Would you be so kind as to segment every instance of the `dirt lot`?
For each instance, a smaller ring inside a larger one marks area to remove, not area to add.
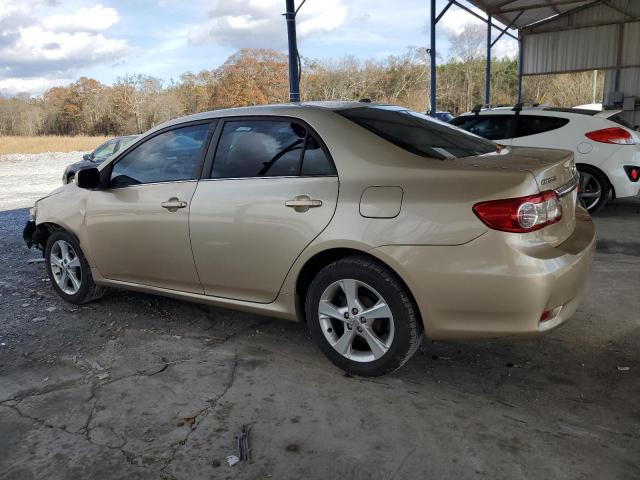
[[[599,239],[590,294],[572,321],[542,339],[516,342],[427,343],[406,367],[390,377],[370,380],[345,376],[320,355],[300,324],[140,294],[114,291],[98,303],[77,307],[61,302],[47,283],[43,263],[28,263],[39,255],[23,246],[20,234],[28,212],[23,208],[32,192],[14,201],[4,196],[0,216],[0,479],[150,478],[185,479],[239,478],[462,479],[640,479],[640,316],[638,312],[638,287],[640,283],[640,199],[616,202],[596,217]],[[6,161],[0,157],[0,193],[48,175],[58,183],[62,167],[11,166],[15,175],[6,180]],[[229,467],[224,458],[236,451],[236,437],[243,424],[251,424],[252,460]]]
[[[111,137],[97,136],[34,136],[30,137],[26,136],[0,136],[0,155],[20,153],[28,154],[33,153],[57,152],[90,151]]]

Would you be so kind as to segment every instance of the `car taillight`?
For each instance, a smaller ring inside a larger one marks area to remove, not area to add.
[[[596,142],[614,144],[632,145],[635,143],[630,132],[629,132],[623,128],[617,127],[612,127],[585,133],[586,137]]]
[[[474,205],[473,210],[480,220],[492,229],[509,232],[524,233],[535,231],[557,222],[562,218],[562,209],[558,195],[553,191],[546,191],[539,194],[522,197],[481,202]]]
[[[629,178],[632,182],[638,182],[639,179],[640,181],[640,167],[632,166],[624,166],[624,168]]]

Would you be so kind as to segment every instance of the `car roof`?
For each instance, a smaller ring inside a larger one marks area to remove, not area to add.
[[[523,106],[519,114],[530,114],[535,113],[536,115],[557,116],[563,117],[575,115],[586,116],[602,116],[602,111],[574,108],[551,107],[544,105],[535,105],[533,106]],[[498,107],[491,107],[480,110],[479,115],[489,115],[493,114],[508,115],[516,115],[516,110],[511,106],[502,106]],[[467,112],[460,115],[461,116],[472,116],[476,115],[476,112]]]
[[[255,115],[296,116],[306,109],[316,109],[334,111],[375,106],[383,106],[387,108],[403,108],[398,106],[366,101],[309,101],[311,102],[272,104],[241,107],[208,111],[185,116],[170,120],[154,128],[154,130],[193,121],[203,120],[227,117],[240,115],[247,116]]]

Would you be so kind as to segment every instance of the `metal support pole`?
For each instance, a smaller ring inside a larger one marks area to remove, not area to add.
[[[518,40],[519,47],[518,52],[518,86],[517,103],[522,103],[523,91],[523,87],[522,83],[523,79],[523,60],[524,56],[523,47],[523,41],[521,37]]]
[[[430,87],[430,115],[435,117],[437,109],[436,104],[436,30],[436,0],[431,0],[430,25],[430,64],[431,68]]]
[[[300,102],[298,54],[295,17],[296,16],[294,0],[286,0],[286,11],[285,16],[287,24],[288,42],[289,83],[290,85],[290,102]]]
[[[492,48],[491,40],[492,30],[491,19],[491,15],[488,15],[487,24],[486,62],[485,77],[485,104],[490,105],[491,64],[491,46]]]

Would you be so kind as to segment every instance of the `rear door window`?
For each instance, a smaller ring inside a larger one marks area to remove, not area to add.
[[[499,140],[511,138],[512,132],[512,127],[514,123],[514,115],[489,116],[485,115],[479,116],[466,116],[457,118],[452,123],[460,128],[490,140]]]
[[[569,120],[565,118],[542,116],[524,115],[520,114],[518,117],[514,138],[534,135],[551,131],[562,127],[569,123]]]
[[[324,150],[311,132],[301,124],[294,121],[263,119],[240,119],[226,121],[222,130],[216,151],[212,169],[211,178],[234,178],[312,175],[334,175],[335,171],[332,163]]]
[[[497,151],[494,143],[449,125],[432,119],[428,116],[398,107],[390,106],[371,106],[336,110],[337,113],[384,139],[410,152],[421,156],[438,159],[457,158],[479,155]]]

